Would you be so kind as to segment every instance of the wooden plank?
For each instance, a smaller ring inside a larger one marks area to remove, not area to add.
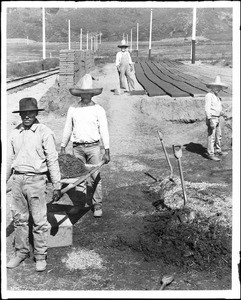
[[[135,66],[135,75],[138,82],[145,90],[150,97],[155,96],[162,96],[167,94],[161,89],[161,88],[157,86],[147,78],[140,64],[141,63],[135,63],[134,68]]]
[[[148,63],[152,70],[159,78],[163,80],[171,83],[180,89],[181,89],[188,93],[192,96],[198,96],[206,93],[206,92],[190,85],[183,81],[183,79],[178,76],[171,73],[166,70],[167,71],[165,75],[163,72],[161,72],[157,65],[157,63],[155,63],[151,62],[153,63]]]
[[[162,62],[161,63],[162,67],[163,67],[169,71],[171,73],[175,75],[178,75],[178,77],[182,78],[184,82],[185,82],[190,85],[206,92],[207,94],[208,90],[206,86],[206,85],[199,81],[194,77],[190,75],[188,75],[180,71],[180,69],[174,68],[169,67]]]
[[[188,97],[191,96],[187,93],[181,90],[172,84],[164,81],[162,80],[154,74],[147,64],[146,62],[141,62],[141,66],[143,67],[144,72],[149,79],[150,80],[155,84],[165,91],[166,94],[172,97]]]

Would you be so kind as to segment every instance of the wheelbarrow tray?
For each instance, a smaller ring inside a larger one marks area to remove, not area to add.
[[[96,165],[90,165],[86,168],[89,168],[89,171],[84,173],[84,174],[79,177],[75,178],[65,178],[61,179],[61,183],[65,183],[69,185],[68,186],[62,189],[61,192],[63,194],[70,190],[71,189],[75,187],[79,184],[83,182],[94,173],[98,171],[105,163],[106,162],[102,160],[101,162]]]

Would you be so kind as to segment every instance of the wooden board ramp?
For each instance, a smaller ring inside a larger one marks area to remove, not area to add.
[[[190,96],[188,93],[180,89],[173,84],[173,80],[172,82],[164,81],[163,78],[157,76],[148,63],[149,62],[141,62],[141,64],[145,73],[146,73],[148,78],[154,83],[158,86],[165,91],[166,94],[172,97],[186,97]]]
[[[158,86],[151,81],[146,75],[142,68],[141,64],[139,63],[135,63],[135,72],[136,78],[139,83],[145,90],[150,97],[155,96],[163,96],[167,94]]]
[[[166,72],[166,74],[160,71],[157,66],[153,63],[147,62],[147,63],[157,77],[166,82],[168,82],[182,91],[183,91],[187,93],[192,97],[201,95],[206,92],[202,90],[190,85],[182,80],[181,78],[171,73]]]
[[[204,96],[208,92],[208,88],[206,87],[205,83],[196,77],[189,74],[185,73],[182,69],[183,64],[180,62],[178,63],[166,60],[159,62],[153,62],[149,60],[146,60],[135,63],[135,73],[137,81],[140,83],[150,97],[155,96],[162,96],[167,95],[171,97],[190,97]]]

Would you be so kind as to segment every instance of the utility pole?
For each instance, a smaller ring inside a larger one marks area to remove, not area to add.
[[[132,28],[131,31],[131,39],[130,52],[132,52]]]
[[[82,27],[80,30],[80,49],[82,52]]]
[[[43,37],[42,37],[43,39],[43,60],[47,59],[46,58],[46,53],[45,38],[45,9],[43,6],[42,11],[42,15],[43,29],[42,27],[43,33],[42,31],[43,35],[42,33]]]
[[[151,57],[151,47],[152,33],[152,10],[151,8],[150,22],[150,29],[149,44],[149,60]]]
[[[196,37],[195,39],[196,31],[196,7],[194,7],[193,10],[193,21],[192,36],[192,45],[191,50],[192,50],[191,52],[192,64],[195,64],[195,41]]]
[[[136,45],[137,55],[138,57],[138,46],[139,32],[139,23],[137,23],[137,44]]]
[[[93,47],[93,40],[92,36],[90,37],[91,43],[91,51]]]
[[[86,50],[88,50],[88,33],[87,31],[86,38]]]
[[[100,42],[99,42],[101,45],[101,39],[102,33],[100,33]]]
[[[68,20],[68,41],[69,49],[68,47],[69,51],[71,49],[71,45],[70,42],[71,44],[70,39],[70,20]]]

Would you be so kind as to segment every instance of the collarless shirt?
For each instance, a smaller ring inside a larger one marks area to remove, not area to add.
[[[19,172],[35,174],[45,173],[45,172],[49,171],[51,180],[53,185],[56,190],[61,188],[60,178],[61,179],[60,171],[58,161],[58,153],[56,149],[54,133],[46,126],[36,121],[29,130],[25,129],[22,123],[17,126],[13,131],[10,137],[8,150],[7,173],[7,181],[10,177],[13,169]]]
[[[222,106],[221,99],[212,92],[209,92],[205,97],[205,112],[207,119],[209,119],[213,116],[219,117],[221,114],[222,110]]]
[[[68,109],[65,126],[64,128],[62,141],[61,146],[66,147],[69,141],[80,143],[92,143],[102,139],[103,144],[105,149],[109,149],[109,138],[108,125],[105,110],[100,105],[96,104],[92,106],[80,107],[71,107]]]

